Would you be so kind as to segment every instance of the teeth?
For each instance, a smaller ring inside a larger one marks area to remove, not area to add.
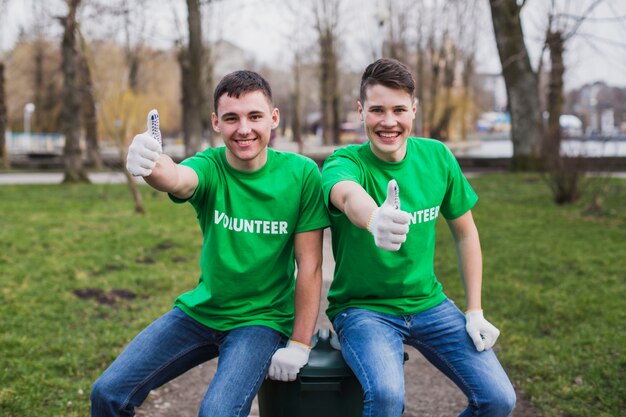
[[[381,132],[380,131],[379,136],[387,138],[393,138],[397,136],[397,133],[385,133]]]
[[[253,140],[251,139],[249,140],[238,140],[237,143],[241,145],[247,145],[253,142]]]

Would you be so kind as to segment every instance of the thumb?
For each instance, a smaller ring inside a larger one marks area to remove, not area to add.
[[[160,128],[159,115],[157,110],[153,109],[148,113],[147,122],[147,128],[148,134],[158,141],[161,146],[162,142]]]
[[[385,204],[389,205],[395,209],[400,209],[399,188],[397,183],[395,179],[389,180],[387,191],[387,198],[386,196]]]

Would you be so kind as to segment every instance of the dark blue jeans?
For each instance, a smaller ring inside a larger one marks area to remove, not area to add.
[[[472,416],[497,417],[510,415],[516,400],[515,392],[505,372],[501,366],[493,350],[478,352],[466,331],[464,315],[451,301],[447,300],[434,308],[408,316],[396,316],[363,309],[351,308],[344,310],[334,318],[333,325],[339,337],[343,356],[361,383],[365,397],[363,417],[400,417],[404,408],[403,344],[413,346],[460,388],[468,398],[469,404],[460,416]]]
[[[182,374],[188,370],[219,355],[219,361],[216,373],[203,400],[199,413],[201,417],[225,417],[246,416],[250,413],[251,404],[266,375],[273,353],[287,342],[285,336],[273,329],[263,326],[247,326],[224,332],[211,329],[190,318],[178,308],[174,308],[138,334],[94,384],[91,393],[91,417],[135,416],[135,408],[142,404],[149,392]]]

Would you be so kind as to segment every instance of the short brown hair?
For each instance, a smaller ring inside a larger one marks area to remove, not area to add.
[[[379,84],[389,88],[402,90],[407,92],[412,98],[415,92],[415,82],[411,73],[407,66],[398,60],[387,58],[383,58],[377,60],[369,65],[365,70],[362,76],[360,88],[360,102],[364,103],[366,96],[367,88],[371,86]]]
[[[255,72],[246,70],[239,70],[231,73],[222,78],[214,90],[214,110],[217,115],[218,102],[222,95],[226,94],[231,97],[238,98],[244,94],[256,91],[260,91],[266,96],[271,106],[273,102],[271,87],[268,82],[259,74]]]

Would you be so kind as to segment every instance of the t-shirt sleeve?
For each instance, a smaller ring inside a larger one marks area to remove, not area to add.
[[[321,176],[317,165],[312,161],[305,165],[304,172],[300,206],[298,220],[294,233],[299,233],[327,227],[330,225],[328,214],[323,202],[322,193]]]
[[[450,150],[444,144],[446,164],[448,169],[447,186],[445,195],[441,205],[441,213],[447,219],[456,219],[472,209],[478,200],[478,197],[463,174],[458,162]]]
[[[186,199],[181,199],[173,195],[168,193],[169,198],[175,203],[179,203],[190,202],[193,206],[197,208],[199,202],[206,201],[204,197],[214,182],[216,177],[216,170],[215,163],[206,152],[197,153],[197,154],[182,161],[180,165],[186,166],[193,169],[196,173],[198,177],[198,185],[192,196]]]
[[[328,209],[332,210],[334,207],[330,201],[330,193],[334,185],[342,181],[353,181],[360,184],[361,178],[357,165],[354,161],[346,155],[342,155],[341,153],[335,152],[329,156],[323,166],[322,173],[322,183],[324,202]]]

